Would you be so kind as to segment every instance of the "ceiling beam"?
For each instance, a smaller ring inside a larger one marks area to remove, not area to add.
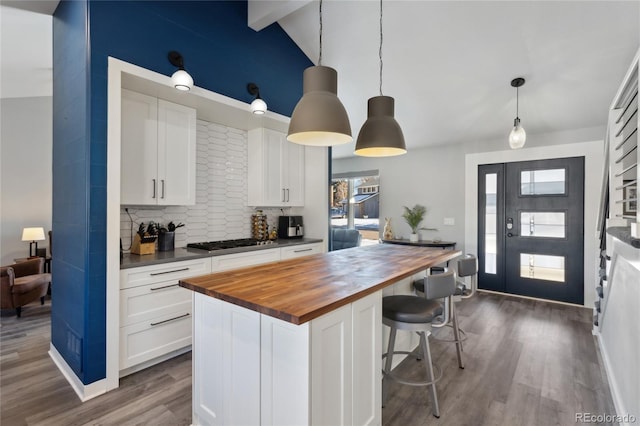
[[[299,9],[313,1],[314,0],[248,0],[248,26],[254,30],[259,31]]]

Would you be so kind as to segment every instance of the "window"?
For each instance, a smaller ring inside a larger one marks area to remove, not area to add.
[[[535,254],[521,253],[520,256],[520,276],[523,278],[527,278],[560,282],[565,282],[565,258],[562,256],[555,256]]]
[[[333,177],[332,184],[331,215],[331,228],[357,229],[362,236],[361,245],[377,244],[379,240],[379,177],[376,171],[375,175],[360,176],[352,174],[342,177],[338,175]]]
[[[521,171],[521,195],[548,195],[565,194],[565,169],[550,169],[548,170],[525,170]]]
[[[520,212],[520,223],[521,227],[520,236],[525,237],[537,237],[560,238],[565,238],[565,212]]]

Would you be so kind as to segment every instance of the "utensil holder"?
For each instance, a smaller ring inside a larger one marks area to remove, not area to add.
[[[168,231],[159,233],[158,240],[158,251],[170,251],[174,250],[175,242],[175,231]]]

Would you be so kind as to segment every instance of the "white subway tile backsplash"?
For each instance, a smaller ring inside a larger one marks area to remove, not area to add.
[[[185,226],[177,229],[175,238],[176,247],[182,247],[191,242],[246,238],[250,238],[250,218],[255,212],[253,208],[247,207],[247,132],[198,119],[196,130],[196,206],[144,207],[129,207],[135,233],[140,222],[147,223],[152,220],[166,226],[171,220],[176,224],[183,222]],[[131,228],[129,217],[122,208],[120,233],[125,248],[129,247]],[[269,226],[275,226],[281,209],[262,209],[269,216]]]

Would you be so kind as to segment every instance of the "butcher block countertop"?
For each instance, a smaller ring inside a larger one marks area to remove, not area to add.
[[[460,251],[387,244],[380,244],[342,250],[222,272],[181,280],[179,286],[295,324],[302,324],[377,291],[400,280],[438,264],[443,263],[460,255]]]

